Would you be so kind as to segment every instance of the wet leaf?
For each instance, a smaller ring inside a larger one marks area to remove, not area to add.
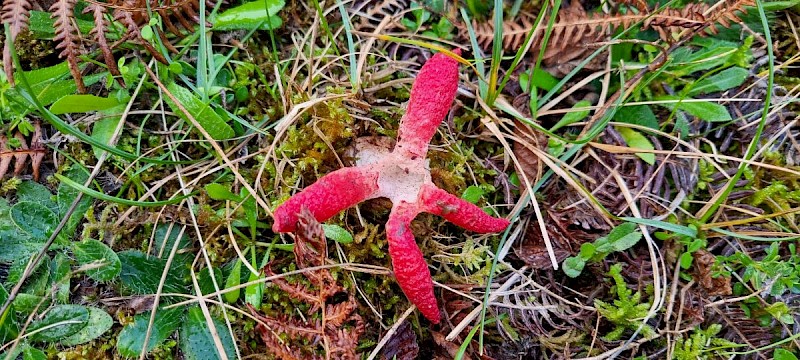
[[[71,94],[60,98],[51,105],[50,110],[53,113],[57,115],[69,113],[83,113],[91,111],[95,111],[104,110],[119,105],[119,101],[117,99],[109,97],[102,97],[86,94]]]
[[[93,239],[87,239],[79,243],[74,243],[72,247],[73,252],[79,264],[83,265],[100,266],[96,268],[86,270],[86,274],[91,278],[101,282],[110,281],[119,275],[121,270],[121,263],[119,258],[113,250],[101,242]]]
[[[58,341],[67,336],[75,334],[86,326],[89,318],[89,312],[86,307],[77,305],[57,305],[49,310],[43,319],[33,322],[28,330],[28,333],[36,333],[30,336],[30,340],[34,342],[53,342]],[[37,330],[45,328],[48,328],[38,332]]]
[[[266,0],[264,1],[252,1],[230,9],[217,16],[213,21],[214,25],[213,29],[218,31],[239,30],[250,30],[254,29],[265,30],[275,29],[282,25],[282,19],[276,14],[284,7],[285,3],[283,0]]]
[[[654,148],[653,144],[643,135],[639,132],[627,127],[617,127],[616,129],[621,135],[629,147],[636,149],[653,150]],[[655,153],[634,153],[640,158],[647,163],[651,165],[655,163]]]
[[[332,224],[322,224],[323,231],[326,237],[335,241],[339,243],[346,244],[352,243],[354,239],[352,234],[350,232],[338,225]]]
[[[61,345],[72,346],[89,342],[101,336],[112,327],[114,322],[112,317],[102,309],[95,307],[87,307],[88,313],[88,321],[86,326],[77,332],[67,337],[60,340]]]
[[[139,357],[144,347],[144,340],[147,333],[151,313],[147,312],[135,316],[133,322],[126,325],[121,331],[117,340],[117,349],[121,356],[130,358]],[[156,315],[150,332],[150,336],[145,353],[148,353],[159,345],[177,329],[180,325],[184,312],[184,308],[176,308],[172,309],[159,309]]]
[[[222,358],[219,354],[206,320],[200,307],[193,307],[188,310],[187,316],[180,331],[180,347],[186,360],[214,360]],[[235,345],[230,333],[224,323],[216,319],[212,319],[216,332],[228,359],[236,359]]]
[[[153,294],[157,292],[160,279],[167,261],[153,257],[149,257],[137,250],[129,250],[118,253],[118,257],[121,262],[120,280],[125,289],[131,293],[140,295]],[[182,293],[186,291],[186,283],[172,271],[168,271],[162,291],[168,293]]]
[[[168,91],[173,94],[178,101],[192,116],[203,129],[215,140],[225,140],[234,136],[235,134],[232,128],[212,109],[210,105],[203,102],[187,89],[171,81],[167,86]],[[189,123],[188,117],[184,113],[178,106],[166,97],[165,98],[167,103],[174,113]]]

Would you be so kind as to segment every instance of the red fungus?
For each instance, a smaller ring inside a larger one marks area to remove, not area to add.
[[[421,212],[436,214],[459,226],[472,231],[483,233],[503,231],[509,224],[508,220],[491,216],[475,205],[446,192],[433,184],[426,159],[428,145],[438,126],[447,114],[456,94],[458,82],[458,62],[443,54],[435,54],[421,69],[413,85],[407,111],[401,120],[398,143],[391,152],[370,151],[364,153],[357,159],[355,167],[344,168],[330,173],[288,200],[275,209],[273,231],[278,232],[289,232],[295,230],[301,206],[306,206],[318,221],[324,221],[341,211],[368,199],[383,197],[389,198],[394,203],[386,227],[390,255],[398,283],[410,301],[418,307],[423,315],[433,323],[439,323],[440,316],[428,267],[410,229],[410,222]]]

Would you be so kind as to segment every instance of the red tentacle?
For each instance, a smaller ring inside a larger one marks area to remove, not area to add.
[[[458,226],[474,232],[485,233],[498,232],[504,230],[510,223],[507,219],[501,218],[496,218],[489,215],[479,207],[438,188],[431,184],[427,184],[422,187],[420,197],[421,205],[425,211],[442,217]]]
[[[435,133],[437,128],[449,111],[456,94],[458,86],[458,61],[439,52],[426,62],[421,69],[413,85],[406,113],[401,120],[396,151],[401,151],[410,158],[415,156],[424,157],[427,152],[428,144]],[[460,55],[459,50],[454,51]]]
[[[434,295],[432,279],[426,262],[415,240],[409,224],[419,212],[415,204],[401,202],[394,205],[386,225],[386,229],[389,246],[389,250],[396,279],[401,288],[408,298],[420,311],[427,319],[434,323],[439,323],[440,315],[436,299]]]
[[[294,231],[298,219],[297,216],[302,206],[306,206],[316,219],[321,222],[326,220],[343,210],[359,203],[373,195],[378,189],[378,172],[358,167],[349,167],[337,170],[326,175],[276,208],[273,215],[274,219],[273,232],[287,232]]]

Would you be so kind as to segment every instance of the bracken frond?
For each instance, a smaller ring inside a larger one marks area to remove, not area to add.
[[[745,7],[754,6],[754,0],[724,0],[714,5],[699,3],[690,3],[682,8],[668,8],[658,12],[649,9],[640,1],[627,1],[630,7],[638,10],[625,13],[605,14],[587,14],[579,1],[572,1],[569,7],[559,9],[542,62],[544,66],[549,67],[584,58],[592,49],[593,45],[607,40],[614,29],[621,27],[627,28],[641,21],[643,29],[654,29],[664,41],[673,42],[674,34],[687,30],[697,30],[700,35],[717,32],[716,26],[730,27],[733,23],[742,22],[737,14],[745,12]],[[503,21],[503,50],[508,51],[516,51],[522,46],[527,35],[533,30],[535,19],[532,15],[521,15],[515,19]],[[490,49],[494,38],[494,25],[492,21],[479,23],[473,22],[477,43],[484,49]],[[547,21],[546,17],[536,31],[530,51],[538,54]],[[464,25],[458,25],[461,38],[467,39],[469,36]]]
[[[25,138],[21,133],[17,132],[14,136],[21,145],[13,150],[9,145],[9,139],[4,135],[0,135],[0,180],[8,173],[11,168],[12,160],[14,161],[13,172],[13,176],[19,176],[24,171],[28,158],[31,160],[30,165],[32,174],[35,181],[38,181],[40,174],[40,167],[45,155],[45,149],[43,143],[41,126],[39,122],[34,122],[34,130],[29,144]]]
[[[80,34],[79,30],[75,24],[74,10],[77,0],[58,0],[50,8],[52,18],[55,18],[55,35],[53,40],[57,43],[56,48],[62,50],[58,57],[66,57],[70,71],[75,81],[77,88],[80,93],[85,93],[86,89],[78,63],[78,57],[82,54]]]
[[[29,0],[5,0],[0,14],[0,18],[3,24],[9,24],[10,30],[10,38],[5,40],[3,55],[3,66],[10,83],[14,86],[13,71],[13,67],[11,53],[11,47],[19,33],[28,26],[28,22],[30,6]]]
[[[105,33],[108,31],[109,23],[106,17],[107,13],[107,9],[106,7],[96,3],[89,3],[83,13],[91,13],[94,19],[94,27],[90,32],[102,53],[104,61],[110,73],[115,76],[120,85],[124,87],[125,85],[109,44]]]

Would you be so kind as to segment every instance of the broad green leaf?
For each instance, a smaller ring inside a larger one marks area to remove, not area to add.
[[[68,220],[62,232],[66,237],[72,237],[75,230],[91,205],[91,198],[84,196],[78,203],[74,211]],[[59,211],[58,213],[59,217],[65,215],[75,199],[79,194],[78,190],[62,182],[58,187],[57,200]],[[88,178],[88,173],[83,169],[76,167],[64,173],[64,176],[77,183],[85,183]]]
[[[197,279],[200,289],[203,294],[209,294],[215,292],[214,282],[212,282],[211,273],[207,267],[201,270],[198,274]],[[214,267],[213,269],[214,277],[218,286],[223,283],[223,275],[222,271],[218,268]]]
[[[55,18],[51,17],[52,13],[45,11],[30,10],[29,29],[35,37],[41,39],[52,38],[55,34]],[[81,32],[88,34],[95,26],[93,21],[90,21],[79,18],[71,20],[76,22]],[[116,40],[116,32],[110,31],[108,34],[109,40]]]
[[[86,343],[95,339],[103,335],[113,326],[114,322],[113,318],[105,311],[96,307],[87,307],[88,313],[88,324],[82,329],[75,333],[60,340],[60,343],[65,346],[73,346]]]
[[[534,69],[532,85],[538,88],[546,91],[550,91],[558,84],[559,80],[548,72],[540,68]],[[531,83],[530,80],[530,71],[526,71],[519,74],[519,83],[522,90],[527,94],[530,90]]]
[[[190,270],[193,254],[185,250],[191,247],[191,243],[189,238],[185,231],[182,232],[182,227],[176,226],[170,226],[170,224],[159,224],[156,228],[154,240],[154,255],[157,255],[166,262],[177,240],[177,249],[172,261],[170,269],[170,273],[177,278],[188,282],[190,278]]]
[[[184,321],[180,331],[180,346],[185,360],[216,360],[222,358],[219,353],[202,311],[199,307],[193,307],[188,310],[186,321]],[[234,342],[225,324],[217,319],[213,318],[212,321],[220,341],[228,359],[236,359],[235,346]]]
[[[122,119],[121,115],[117,114],[99,120],[93,123],[91,137],[104,144],[111,146],[110,142],[117,127]],[[97,147],[93,147],[94,156],[99,158],[103,151],[103,150]]]
[[[623,251],[628,249],[637,244],[642,237],[641,233],[637,231],[629,233],[620,238],[615,241],[611,242],[615,251]]]
[[[749,73],[746,69],[739,67],[731,67],[707,78],[695,82],[688,94],[690,96],[694,96],[700,94],[705,94],[723,91],[733,88],[742,84],[746,79]]]
[[[461,198],[471,203],[476,204],[480,201],[481,197],[486,193],[480,186],[473,185],[466,188],[463,193]]]
[[[131,293],[140,295],[156,293],[166,262],[167,261],[154,257],[149,257],[137,250],[127,250],[117,254],[121,263],[120,280],[124,288]],[[186,290],[186,283],[172,271],[168,271],[165,281],[162,292],[167,293],[184,293]]]
[[[58,215],[58,207],[53,200],[53,196],[50,190],[46,187],[38,183],[31,181],[24,181],[18,185],[16,194],[17,198],[17,202],[28,202],[37,203],[43,205]]]
[[[58,223],[59,219],[56,214],[45,206],[38,203],[25,201],[16,203],[11,209],[10,214],[12,220],[19,229],[30,236],[30,242],[42,242],[47,240]]]
[[[794,319],[792,310],[789,309],[786,303],[782,302],[776,302],[766,307],[765,310],[777,320],[785,324],[794,324]]]
[[[643,135],[637,131],[627,127],[616,127],[616,129],[621,135],[629,147],[636,149],[649,150],[653,150],[654,148],[653,144]],[[655,153],[634,153],[640,158],[647,163],[651,165],[655,163]]]
[[[229,274],[225,284],[225,288],[228,289],[235,287],[241,284],[241,273],[242,263],[241,259],[237,259],[230,274]],[[224,293],[224,300],[229,303],[234,303],[239,299],[241,292],[241,288],[236,290],[231,291]]]
[[[233,130],[210,106],[199,99],[187,89],[173,82],[171,82],[167,85],[167,89],[194,118],[201,127],[215,140],[227,140],[235,135]],[[170,99],[165,97],[167,103],[174,113],[189,123],[189,121],[185,114]]]
[[[16,323],[13,315],[15,311],[13,304],[0,316],[0,343],[4,343],[17,337],[19,330],[17,323]],[[0,286],[0,303],[5,303],[9,295],[4,286]]]
[[[47,357],[45,353],[41,350],[28,346],[23,351],[23,360],[47,360]]]
[[[44,306],[45,308],[50,305],[49,296],[47,299],[43,296],[36,295],[25,293],[21,293],[14,299],[13,304],[14,308],[17,313],[26,316],[37,310],[39,307]]]
[[[93,111],[105,110],[120,104],[117,99],[108,97],[103,97],[87,94],[71,94],[60,98],[51,105],[50,110],[53,113],[57,115],[71,113],[83,113]]]
[[[580,121],[587,117],[590,111],[588,108],[592,105],[590,102],[585,100],[581,100],[574,105],[571,109],[584,109],[582,110],[577,110],[566,113],[559,122],[554,125],[549,131],[555,131],[563,127]]]
[[[655,130],[659,130],[659,125],[658,120],[650,107],[646,105],[636,105],[632,106],[625,106],[617,108],[617,109],[613,116],[614,121],[619,122],[644,126]]]
[[[684,252],[680,257],[679,262],[682,269],[689,269],[691,266],[693,262],[693,257],[692,253],[686,252]]]
[[[619,240],[625,236],[633,232],[637,229],[637,225],[633,223],[627,222],[614,227],[607,236],[610,242],[615,242]]]
[[[214,25],[212,29],[218,31],[241,30],[253,30],[253,29],[266,30],[275,29],[282,25],[282,20],[277,14],[283,8],[285,4],[284,0],[259,0],[248,2],[236,7],[230,9],[220,14],[212,21]]]
[[[100,282],[104,282],[112,280],[120,274],[121,270],[121,263],[119,258],[115,252],[109,247],[100,241],[92,239],[86,239],[79,243],[74,243],[72,247],[73,252],[78,263],[84,266],[99,266],[99,267],[87,270],[86,273],[90,278]]]
[[[36,333],[29,337],[30,341],[37,342],[53,342],[58,341],[67,336],[75,334],[86,326],[89,318],[89,313],[86,307],[77,305],[57,305],[49,310],[43,319],[33,322],[27,332],[30,333]],[[39,331],[36,330],[43,329]]]
[[[60,303],[67,303],[70,295],[71,266],[71,261],[63,252],[58,252],[53,258],[50,264],[50,275],[51,287],[55,289],[56,302]]]
[[[352,243],[354,239],[351,233],[345,229],[338,225],[332,224],[321,224],[325,235],[329,239],[331,239],[339,243],[346,244]]]
[[[121,330],[117,339],[117,349],[120,355],[129,358],[134,358],[140,356],[144,347],[144,340],[147,333],[150,317],[150,312],[146,312],[135,316],[133,322],[128,324]],[[184,308],[176,308],[172,309],[158,309],[155,317],[153,325],[150,332],[150,336],[145,353],[148,353],[158,346],[179,327],[184,313]]]
[[[583,243],[580,248],[579,255],[580,258],[584,260],[588,260],[592,258],[596,252],[596,248],[594,244],[587,242],[588,243]]]
[[[224,200],[228,200],[237,202],[242,201],[240,197],[230,191],[228,187],[221,184],[215,183],[211,183],[207,185],[206,184],[205,189],[211,199],[222,201]]]
[[[578,257],[569,257],[565,259],[562,265],[562,269],[566,275],[572,278],[579,276],[584,268],[585,264],[584,260]]]
[[[785,349],[779,348],[774,350],[773,356],[773,360],[798,360],[797,356],[796,356],[791,352]]]
[[[694,101],[694,99],[688,98],[681,98],[677,96],[662,96],[654,98],[655,101],[671,101],[669,102],[658,102],[657,105],[673,110],[677,107],[677,109],[684,111],[702,120],[710,122],[723,122],[732,120],[731,116],[725,107],[719,104],[708,101]]]

